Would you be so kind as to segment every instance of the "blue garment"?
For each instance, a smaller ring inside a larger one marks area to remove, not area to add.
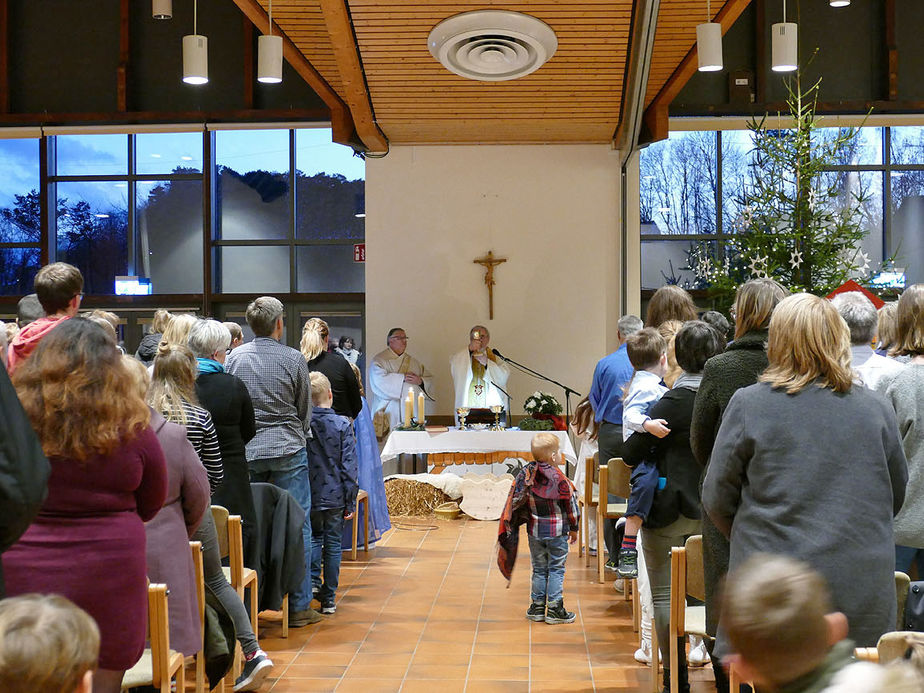
[[[199,357],[197,357],[198,374],[215,373],[224,373],[225,369],[223,365],[215,360]]]
[[[339,582],[339,576],[342,553],[341,541],[344,527],[344,507],[311,512],[313,547],[310,573],[313,587],[319,588],[317,597],[322,607],[333,606],[335,602],[336,592]],[[323,584],[321,579],[322,573],[322,557],[323,559]]]
[[[624,387],[631,380],[634,370],[628,357],[626,344],[622,344],[617,350],[599,361],[596,366],[589,395],[589,401],[595,413],[595,422],[607,421],[614,424],[622,424],[623,416],[622,400]]]
[[[378,444],[376,439],[369,405],[364,397],[360,414],[354,421],[354,427],[359,474],[359,488],[367,491],[370,518],[369,527],[369,543],[374,544],[391,526],[386,500],[382,466]],[[352,520],[344,525],[342,544],[344,548],[350,548],[352,544]],[[364,544],[364,516],[366,509],[364,504],[360,512],[359,507],[358,544]]]
[[[635,432],[645,432],[643,425],[649,418],[648,412],[652,407],[668,390],[662,383],[661,376],[646,370],[637,370],[633,376],[626,393],[623,403],[623,437],[625,442]]]
[[[312,598],[310,569],[312,550],[312,533],[310,517],[312,502],[308,471],[306,450],[303,448],[294,454],[283,457],[254,460],[250,464],[250,481],[271,483],[289,492],[305,512],[305,520],[302,527],[303,545],[306,569],[304,578],[298,591],[290,595],[291,607],[292,611],[302,611],[308,609]]]
[[[347,418],[337,414],[331,408],[313,407],[310,425],[313,438],[308,441],[308,455],[313,511],[346,508],[348,512],[354,512],[358,487],[358,468],[356,454],[356,442],[351,423]]]
[[[527,533],[532,566],[531,597],[532,603],[551,605],[563,598],[563,584],[566,562],[568,554],[568,535],[541,539]]]
[[[647,519],[651,510],[655,494],[659,486],[659,472],[657,466],[648,460],[643,460],[633,468],[630,479],[631,491],[627,505],[625,516],[637,516],[643,520]]]

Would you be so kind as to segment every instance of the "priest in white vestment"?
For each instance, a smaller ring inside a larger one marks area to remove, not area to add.
[[[369,383],[372,394],[371,408],[373,413],[384,411],[389,418],[390,426],[392,430],[402,424],[403,408],[402,402],[407,396],[408,389],[412,391],[412,398],[416,407],[418,391],[423,391],[428,402],[432,400],[432,375],[421,362],[406,352],[408,338],[403,328],[394,328],[389,331],[387,339],[388,347],[374,356],[369,369]]]
[[[455,407],[484,408],[500,404],[506,408],[507,398],[497,387],[506,389],[509,372],[509,367],[495,356],[488,347],[490,339],[489,331],[484,326],[475,326],[470,331],[470,342],[468,347],[455,354],[452,358],[450,364],[455,391]]]

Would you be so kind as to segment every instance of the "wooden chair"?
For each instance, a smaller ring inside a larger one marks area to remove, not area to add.
[[[205,632],[205,590],[202,545],[200,541],[189,541],[193,562],[200,629],[200,633],[204,640]],[[204,650],[200,649],[193,657],[195,668],[194,676],[196,693],[204,693],[207,689]],[[222,681],[214,690],[220,693],[224,693],[224,682]]]
[[[148,634],[150,642],[138,663],[126,672],[120,688],[125,689],[141,686],[152,686],[162,693],[171,693],[172,680],[176,679],[176,691],[183,691],[185,687],[184,655],[169,648],[169,629],[167,599],[167,586],[163,584],[148,584]]]
[[[686,606],[687,594],[701,601],[705,601],[705,593],[702,542],[702,535],[696,535],[687,539],[684,547],[674,547],[671,552],[671,580],[669,642],[669,667],[672,672],[677,672],[680,655],[686,657],[686,652],[680,653],[678,644],[684,641],[686,634],[706,636],[706,625],[705,606]],[[678,678],[675,674],[671,679],[671,693],[678,693]]]
[[[739,691],[741,685],[747,685],[753,692],[755,690],[753,683],[741,681],[740,676],[734,664],[730,662],[728,669],[729,691]]]
[[[603,527],[605,519],[618,519],[625,514],[627,507],[627,502],[616,503],[602,502],[608,493],[628,499],[630,488],[629,483],[631,471],[623,462],[622,458],[612,458],[607,464],[599,466],[599,499],[597,505],[597,525],[596,529],[598,550],[597,554],[598,574],[600,583],[605,582]]]
[[[356,500],[356,506],[352,522],[352,539],[351,560],[357,560],[358,538],[358,531],[360,508],[364,505],[364,553],[368,554],[369,550],[369,499],[368,494],[365,490],[359,489]]]
[[[897,570],[894,574],[895,582],[897,607],[896,624],[896,631],[904,631],[904,614],[908,596],[910,589],[910,577],[906,574]]]
[[[237,515],[230,515],[228,510],[222,506],[212,505],[211,510],[216,529],[221,557],[229,559],[229,566],[223,567],[224,575],[243,602],[245,595],[245,589],[250,588],[250,617],[254,636],[258,638],[258,602],[259,596],[257,575],[256,571],[243,565],[243,546],[241,517]],[[240,664],[242,657],[235,657],[231,673],[235,680],[240,673]],[[288,614],[284,613],[284,630],[287,631]],[[241,648],[238,643],[237,650]]]
[[[590,566],[589,543],[589,520],[588,513],[592,510],[595,514],[598,503],[598,494],[594,494],[593,485],[598,479],[598,452],[592,456],[585,458],[584,489],[578,500],[581,511],[581,521],[579,527],[579,537],[578,541],[579,551],[579,556],[584,555],[585,559],[585,566]]]

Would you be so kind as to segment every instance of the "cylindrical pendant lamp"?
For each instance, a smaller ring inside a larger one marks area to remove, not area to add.
[[[156,19],[172,19],[172,0],[152,0],[152,16]]]
[[[782,22],[771,25],[772,42],[771,46],[772,62],[772,70],[776,72],[788,72],[795,71],[798,67],[797,23]]]
[[[258,81],[262,83],[278,83],[282,81],[283,41],[281,36],[275,35],[260,35],[258,39]]]
[[[723,69],[722,46],[722,31],[720,23],[709,22],[700,24],[696,26],[698,67],[698,71],[718,71]]]
[[[184,36],[182,41],[183,53],[183,81],[189,84],[200,85],[208,82],[208,66],[207,37],[196,34]]]
[[[849,6],[852,0],[829,0],[829,5],[832,7],[840,7]]]

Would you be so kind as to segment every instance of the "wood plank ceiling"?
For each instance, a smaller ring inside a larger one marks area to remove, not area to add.
[[[633,0],[341,0],[349,13],[367,90],[366,96],[377,126],[392,144],[472,143],[611,142],[619,122],[633,5]],[[478,9],[502,9],[528,13],[548,23],[558,36],[559,48],[550,61],[531,75],[507,82],[478,82],[454,75],[437,62],[427,50],[427,35],[441,21],[458,13]],[[333,45],[338,39],[330,33],[331,0],[274,0],[273,20],[324,79],[357,113],[347,93],[352,82]],[[695,25],[704,20],[705,0],[661,0],[659,18],[645,106],[657,96],[695,47]],[[728,0],[728,4],[747,4],[747,0]],[[268,10],[268,0],[258,0]]]

